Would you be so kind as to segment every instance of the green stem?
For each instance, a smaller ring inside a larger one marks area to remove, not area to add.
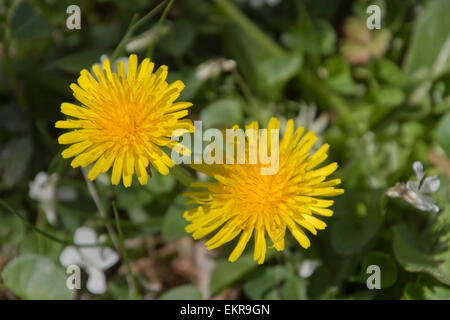
[[[130,261],[125,247],[123,234],[117,209],[116,205],[114,200],[112,203],[113,210],[115,217],[116,227],[118,231],[119,241],[122,256],[125,262],[130,280],[131,292],[132,290],[131,295],[136,299],[141,299],[141,298],[138,291],[138,285],[135,277],[132,271]]]
[[[275,55],[281,55],[286,54],[285,49],[281,47],[278,43],[264,33],[233,4],[228,0],[213,0],[216,4],[228,17],[231,20],[268,51]],[[346,101],[339,96],[332,94],[326,86],[316,77],[309,71],[302,68],[301,72],[298,74],[297,78],[302,86],[303,86],[306,92],[311,92],[321,103],[325,107],[330,107],[342,115],[341,119],[353,119],[350,106]]]
[[[110,243],[100,243],[89,245],[79,245],[71,241],[60,239],[45,231],[37,227],[26,219],[20,214],[15,210],[8,205],[7,203],[2,200],[0,200],[0,205],[4,208],[11,213],[15,215],[22,220],[22,221],[36,232],[44,236],[49,239],[59,243],[68,246],[66,245],[74,246],[79,248],[86,247],[90,247],[109,246],[112,244]]]
[[[154,33],[158,37],[161,26],[165,19],[171,7],[175,0],[170,0],[156,26],[154,32]],[[154,49],[154,46],[156,42],[156,37],[152,39],[152,40],[149,44],[147,52],[146,57],[151,58],[152,58]]]
[[[263,32],[250,20],[232,3],[228,0],[213,0],[219,8],[241,28],[268,50],[270,52],[275,55],[280,55],[284,53],[284,51],[274,40],[269,37]]]
[[[124,55],[126,45],[133,34],[136,30],[153,17],[164,7],[168,0],[165,0],[153,9],[138,21],[138,14],[134,15],[130,24],[127,31],[114,51],[111,57],[111,61],[114,61],[121,56]]]
[[[171,167],[171,172],[180,183],[187,187],[189,187],[191,183],[195,182],[195,178],[184,168],[179,165],[177,165],[172,168]]]

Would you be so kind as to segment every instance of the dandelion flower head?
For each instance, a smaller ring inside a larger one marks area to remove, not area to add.
[[[187,108],[193,105],[188,102],[175,102],[184,87],[183,82],[178,80],[170,84],[166,81],[168,70],[166,66],[162,66],[154,73],[154,64],[147,58],[138,65],[137,55],[131,55],[128,60],[128,67],[126,71],[122,60],[118,62],[117,72],[113,72],[108,58],[104,60],[101,69],[99,64],[92,66],[95,77],[86,69],[82,70],[77,82],[70,85],[76,99],[82,104],[80,105],[65,102],[61,104],[61,112],[71,118],[56,122],[56,128],[73,129],[61,135],[58,140],[61,145],[71,145],[61,152],[63,158],[74,158],[71,163],[72,167],[85,167],[93,163],[87,178],[93,180],[101,173],[107,172],[112,168],[111,181],[115,186],[123,179],[124,186],[129,187],[132,183],[132,178],[135,172],[140,184],[148,183],[148,166],[152,165],[162,174],[167,174],[174,163],[161,147],[173,148],[178,145],[181,153],[190,154],[189,150],[171,139],[172,133],[186,130],[192,133],[194,129],[191,120],[183,119],[188,113]]]
[[[264,262],[267,248],[266,239],[267,234],[275,249],[279,251],[284,250],[286,228],[304,249],[311,245],[305,230],[316,236],[318,230],[324,229],[327,225],[317,216],[330,216],[334,213],[329,207],[333,204],[332,200],[324,199],[324,197],[341,195],[345,191],[334,187],[340,184],[340,179],[325,180],[339,167],[336,162],[317,168],[327,157],[328,143],[322,146],[313,154],[309,151],[318,139],[311,130],[303,135],[305,128],[299,127],[294,133],[294,120],[288,120],[283,138],[279,143],[278,171],[271,175],[262,175],[260,169],[264,165],[259,162],[251,165],[248,161],[243,164],[194,164],[193,168],[215,179],[211,182],[196,182],[191,185],[192,188],[201,188],[184,194],[191,199],[187,204],[199,204],[196,208],[186,211],[184,217],[191,222],[186,228],[187,232],[192,233],[194,239],[199,239],[216,232],[205,244],[211,250],[229,242],[239,236],[237,243],[229,257],[230,262],[236,261],[243,252],[252,235],[254,235],[254,259],[260,264]],[[270,139],[272,129],[279,129],[280,123],[278,119],[272,118],[269,123],[266,138]],[[259,154],[262,150],[260,144],[250,143],[250,138],[246,136],[245,149],[247,160],[249,156],[249,150],[255,145]],[[257,122],[252,122],[245,128],[255,130],[258,139],[267,139],[260,135]]]

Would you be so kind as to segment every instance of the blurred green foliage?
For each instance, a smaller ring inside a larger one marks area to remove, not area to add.
[[[449,23],[450,2],[446,0],[371,1],[367,0],[304,1],[282,0],[280,4],[256,9],[243,0],[176,0],[162,26],[163,30],[150,37],[155,46],[153,59],[157,65],[168,64],[170,80],[182,79],[187,86],[180,99],[193,101],[190,118],[203,120],[204,128],[247,124],[252,119],[265,125],[270,116],[294,118],[300,110],[299,101],[316,105],[320,113],[327,115],[328,127],[320,136],[331,145],[329,161],[338,161],[340,168],[335,175],[342,179],[345,194],[335,200],[334,216],[326,219],[328,228],[312,239],[311,249],[304,250],[288,236],[284,253],[268,252],[265,265],[259,266],[252,260],[251,248],[233,265],[226,260],[232,245],[217,250],[207,289],[199,290],[198,278],[204,273],[198,264],[193,271],[180,267],[195,259],[192,247],[203,243],[194,243],[184,230],[186,223],[182,215],[186,207],[181,193],[187,189],[171,175],[163,176],[153,170],[148,185],[141,187],[112,187],[104,176],[94,182],[106,211],[111,212],[111,201],[116,199],[131,261],[145,266],[137,272],[141,292],[152,298],[169,299],[200,299],[207,292],[213,296],[258,299],[450,299],[450,27]],[[72,100],[69,84],[75,81],[80,70],[100,61],[101,54],[111,55],[125,33],[135,13],[142,17],[161,1],[79,0],[82,15],[81,30],[68,30],[65,25],[70,0],[2,0],[0,4],[1,45],[0,52],[0,196],[32,225],[65,241],[71,241],[75,229],[84,224],[106,234],[105,223],[114,221],[99,215],[79,170],[72,169],[67,160],[61,159],[54,122],[61,118],[60,102]],[[30,226],[2,207],[0,211],[0,291],[7,290],[22,299],[71,299],[73,294],[65,288],[65,274],[57,259],[64,245],[35,232]],[[440,213],[422,212],[400,199],[387,199],[386,188],[413,178],[411,163],[422,160],[428,175],[438,174],[442,185],[435,197]],[[29,184],[40,171],[58,174],[57,199],[58,224],[48,224],[41,206],[29,197]],[[206,79],[197,77],[199,65],[215,58],[227,58],[237,61],[237,69]],[[102,298],[125,299],[130,297],[124,272],[115,267],[108,273],[109,291]],[[382,10],[382,30],[370,31],[365,26],[366,8],[375,2]],[[367,290],[367,266],[375,264],[381,267],[381,290]],[[138,29],[130,41],[137,39],[158,23],[158,15]],[[320,261],[310,276],[304,276],[300,271],[305,261]],[[143,58],[148,44],[133,51]]]

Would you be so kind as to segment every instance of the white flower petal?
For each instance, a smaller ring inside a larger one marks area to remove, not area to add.
[[[56,226],[57,220],[56,204],[55,201],[45,201],[47,202],[42,202],[41,205],[44,212],[49,223]]]
[[[118,73],[118,67],[119,61],[122,61],[124,65],[125,75],[127,75],[128,67],[128,59],[130,58],[124,57],[120,57],[122,58],[118,58],[114,63],[111,68],[113,73]]]
[[[64,249],[60,255],[59,259],[61,264],[66,267],[70,265],[82,265],[82,261],[79,253],[75,247],[73,246],[69,246]]]
[[[74,242],[78,245],[91,245],[96,244],[96,241],[97,237],[95,232],[93,229],[86,227],[80,227],[75,231],[74,238]]]
[[[103,271],[95,268],[90,267],[85,270],[88,274],[87,287],[88,291],[94,294],[101,294],[105,293],[107,288],[106,283],[106,279],[105,275]]]
[[[119,260],[119,255],[112,249],[108,247],[104,248],[100,248],[99,250],[99,254],[100,258],[99,265],[100,269],[105,270],[111,267],[116,264]]]
[[[423,166],[421,162],[419,161],[415,161],[412,166],[417,178],[417,183],[421,184],[420,183],[424,176],[423,170]]]
[[[300,264],[299,270],[299,274],[302,278],[306,278],[305,279],[310,277],[321,263],[317,260],[305,260]]]
[[[440,181],[438,177],[437,176],[433,176],[431,177],[427,177],[423,180],[422,185],[420,189],[421,192],[427,194],[433,193],[437,191],[439,189],[440,185]]]
[[[413,192],[418,192],[418,186],[416,182],[412,181],[407,181],[406,185],[407,189],[408,189]]]

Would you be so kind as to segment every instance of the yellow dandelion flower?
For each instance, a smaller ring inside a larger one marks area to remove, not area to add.
[[[202,238],[220,228],[216,234],[206,242],[208,249],[214,249],[232,240],[240,234],[237,244],[229,257],[230,262],[237,260],[244,250],[250,238],[254,233],[254,259],[260,264],[264,262],[266,251],[266,234],[270,238],[276,250],[280,251],[284,249],[286,227],[303,248],[309,248],[310,242],[303,228],[315,235],[327,225],[316,216],[330,216],[334,213],[329,207],[333,204],[332,200],[323,199],[323,197],[340,195],[345,191],[334,187],[342,182],[338,179],[324,180],[338,168],[337,163],[332,163],[321,168],[315,168],[327,158],[328,144],[324,144],[313,155],[308,152],[318,139],[311,130],[302,137],[305,128],[299,127],[294,134],[294,121],[288,120],[283,138],[279,144],[278,171],[272,175],[262,175],[260,169],[265,166],[259,161],[254,164],[249,164],[249,150],[258,144],[249,143],[249,136],[246,135],[245,144],[246,162],[242,164],[204,164],[192,165],[193,168],[215,179],[215,182],[195,182],[190,186],[201,190],[185,193],[186,197],[193,198],[186,204],[199,204],[199,206],[184,213],[185,220],[192,222],[185,228],[187,232],[192,233],[194,239]],[[270,140],[270,130],[279,128],[279,120],[273,117],[269,123],[267,136]],[[253,122],[245,128],[258,131],[258,124]],[[258,133],[256,139],[266,139]],[[261,152],[261,147],[257,147],[257,152]]]
[[[191,120],[183,119],[188,113],[187,108],[193,105],[188,102],[174,102],[179,96],[184,87],[183,81],[176,81],[170,84],[166,80],[168,70],[166,66],[162,66],[153,74],[154,64],[148,59],[144,59],[138,67],[137,55],[131,55],[128,60],[127,72],[121,59],[118,64],[117,72],[112,72],[109,59],[103,60],[102,71],[97,63],[93,68],[94,77],[87,69],[81,70],[77,83],[72,83],[70,87],[81,106],[65,102],[61,104],[61,112],[66,115],[72,117],[63,121],[56,121],[56,128],[75,129],[61,135],[57,141],[62,145],[71,145],[62,152],[62,158],[75,157],[71,163],[72,167],[85,167],[93,163],[87,178],[93,180],[100,174],[112,168],[111,183],[118,186],[122,177],[124,186],[129,187],[132,183],[133,174],[136,173],[138,179],[141,184],[146,184],[148,180],[147,166],[151,163],[162,175],[169,174],[169,168],[175,164],[160,147],[174,148],[177,144],[182,153],[189,155],[190,151],[170,138],[175,130],[183,129],[193,133],[194,129]]]

